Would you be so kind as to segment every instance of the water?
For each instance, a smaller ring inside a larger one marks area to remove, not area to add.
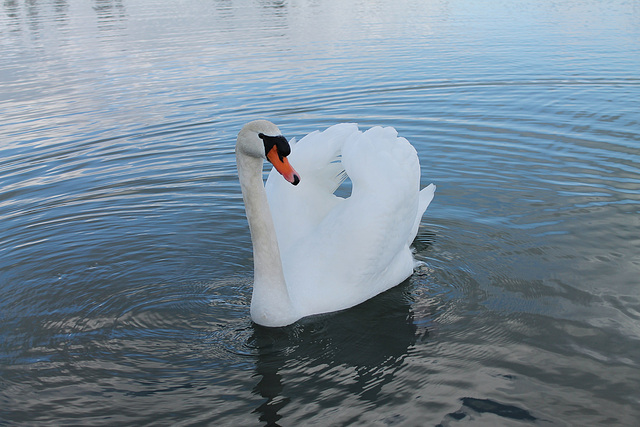
[[[159,2],[118,0],[5,2],[1,7],[0,194],[0,425],[185,425],[214,423],[226,425],[635,425],[640,414],[640,233],[640,9],[635,2],[542,1],[502,2],[396,1],[392,2],[218,1]],[[258,327],[248,320],[252,273],[251,246],[232,154],[236,133],[246,121],[264,117],[276,122],[289,138],[345,121],[393,126],[416,146],[422,166],[422,184],[436,183],[439,190],[422,223],[415,243],[416,257],[426,263],[407,282],[349,311],[312,318],[276,331]]]

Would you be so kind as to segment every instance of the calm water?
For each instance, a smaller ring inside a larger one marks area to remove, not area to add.
[[[3,1],[0,13],[0,425],[192,425],[214,423],[229,425],[636,425],[640,412],[640,5],[633,1],[298,1],[236,0],[165,2],[119,0]],[[251,324],[249,317],[252,271],[251,246],[236,174],[233,147],[241,124],[256,118],[270,118],[291,138],[344,121],[394,126],[420,153],[423,186],[434,181],[439,190],[421,225],[415,255],[427,264],[402,285],[349,311],[304,320],[288,328],[270,331]]]

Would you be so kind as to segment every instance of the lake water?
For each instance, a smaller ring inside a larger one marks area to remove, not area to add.
[[[0,14],[0,425],[443,425],[636,425],[640,412],[640,6],[635,1],[393,1],[235,0],[162,2],[121,0],[3,1]],[[249,320],[252,273],[251,243],[235,167],[234,138],[244,123],[257,118],[270,118],[290,139],[341,122],[393,126],[419,151],[423,186],[435,182],[439,189],[421,224],[415,245],[416,257],[426,264],[401,285],[351,310],[307,319],[284,329],[259,328]]]

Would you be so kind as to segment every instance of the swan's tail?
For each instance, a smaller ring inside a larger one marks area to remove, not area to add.
[[[435,184],[431,183],[426,187],[420,190],[419,194],[418,209],[408,244],[411,245],[417,234],[418,230],[422,217],[432,200],[433,200],[436,188]]]
[[[435,184],[433,183],[422,189],[419,193],[419,197],[418,216],[417,221],[418,219],[418,223],[431,202],[433,200],[436,188]]]

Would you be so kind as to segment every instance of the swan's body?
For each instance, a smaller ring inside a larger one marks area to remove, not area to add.
[[[289,147],[276,126],[268,121],[255,121],[246,125],[239,134],[236,148],[239,176],[253,243],[254,261],[254,285],[251,306],[251,316],[254,322],[267,326],[286,326],[305,316],[345,309],[356,305],[400,283],[412,274],[415,262],[409,247],[416,235],[421,218],[433,197],[435,189],[433,184],[420,191],[420,167],[415,149],[392,128],[375,127],[362,134],[355,124],[334,125],[325,131],[311,133],[294,145],[289,156]],[[352,182],[352,195],[345,199],[333,194],[347,174]],[[262,162],[266,157],[275,165],[264,186],[262,179]],[[300,173],[292,169],[287,157]]]

